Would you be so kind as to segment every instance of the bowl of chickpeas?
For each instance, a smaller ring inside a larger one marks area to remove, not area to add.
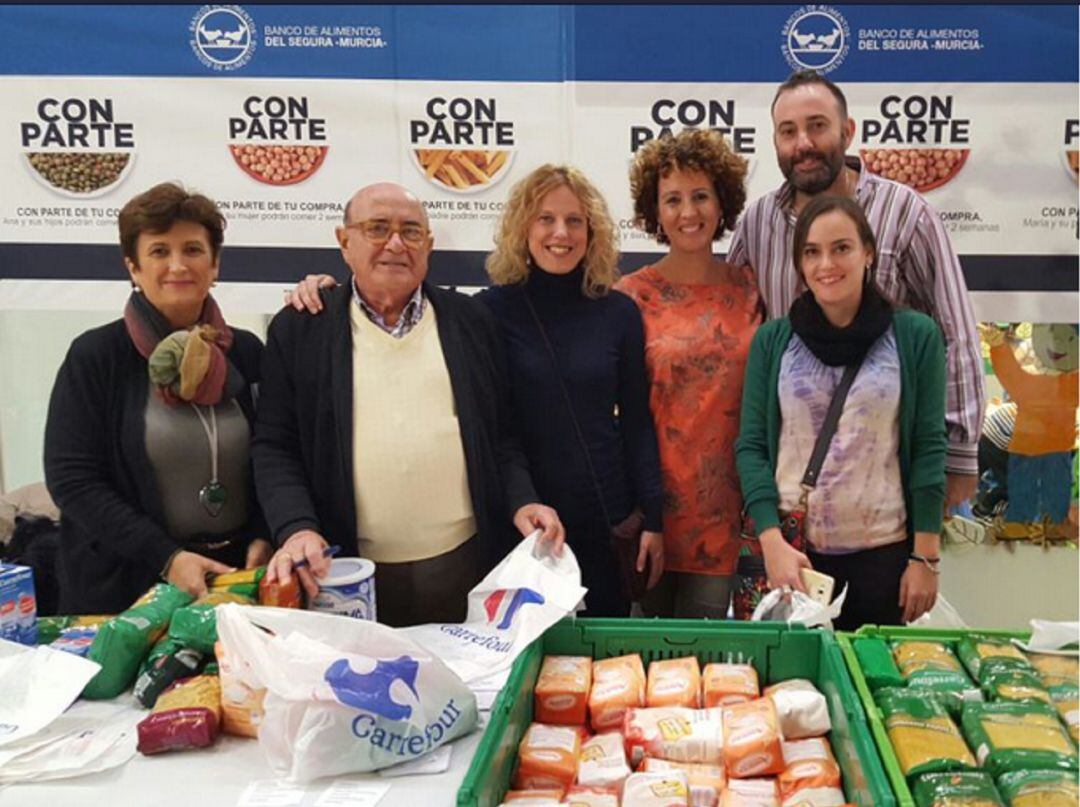
[[[860,152],[864,165],[872,172],[884,178],[899,182],[922,192],[930,191],[944,185],[957,175],[967,160],[970,149],[930,148],[898,148],[878,149],[864,149]]]
[[[252,178],[261,183],[272,185],[290,185],[302,182],[314,175],[325,160],[329,147],[324,145],[273,145],[248,143],[230,145],[229,149],[237,165]]]

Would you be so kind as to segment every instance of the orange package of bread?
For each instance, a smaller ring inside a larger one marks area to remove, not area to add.
[[[503,798],[504,803],[518,802],[535,803],[552,803],[561,804],[564,794],[564,788],[530,788],[508,791]]]
[[[685,763],[646,757],[639,767],[639,771],[648,772],[658,772],[680,770],[687,774],[689,793],[689,800],[691,807],[716,807],[720,796],[726,785],[726,777],[723,766],[704,763]]]
[[[512,786],[516,789],[558,788],[565,791],[575,781],[580,753],[580,737],[573,727],[549,726],[533,722],[528,728],[519,746],[519,766],[513,777]]]
[[[654,661],[649,664],[648,670],[646,694],[646,707],[659,707],[676,706],[696,709],[701,707],[701,671],[697,657],[689,657]]]
[[[577,777],[577,784],[581,786],[619,789],[631,772],[627,760],[622,736],[614,732],[596,735],[582,744]]]
[[[619,795],[617,789],[576,785],[567,790],[563,803],[564,807],[619,807]]]
[[[596,661],[592,665],[593,683],[589,698],[590,723],[596,732],[621,729],[626,708],[644,706],[646,677],[640,655],[633,654]]]
[[[805,740],[781,743],[785,767],[778,777],[778,785],[782,799],[786,800],[797,791],[805,789],[822,788],[839,788],[841,784],[841,773],[827,740],[823,738],[813,738]]]
[[[784,770],[780,732],[775,707],[770,699],[761,699],[723,709],[723,752],[726,769],[729,777],[743,779],[778,774]]]
[[[750,701],[759,698],[759,682],[757,673],[754,667],[748,664],[710,663],[705,666],[702,676],[703,702],[705,707],[722,707]]]
[[[534,720],[541,723],[557,725],[582,725],[586,723],[588,698],[592,680],[592,660],[587,657],[553,655],[544,657],[534,690]]]
[[[803,788],[781,801],[781,807],[855,807],[847,801],[843,791],[838,787]],[[935,803],[945,806],[953,803],[949,801]],[[961,806],[961,802],[956,802],[957,807]]]
[[[630,764],[635,767],[646,756],[682,762],[701,762],[718,764],[722,757],[722,709],[698,710],[679,707],[627,709],[623,727],[623,735]]]
[[[748,779],[736,780],[728,780],[728,784],[721,797],[719,807],[780,807],[780,801],[775,779]]]
[[[214,643],[215,655],[218,661],[223,719],[222,730],[232,735],[256,738],[264,714],[263,703],[266,693],[266,689],[254,689],[246,683],[219,641]]]

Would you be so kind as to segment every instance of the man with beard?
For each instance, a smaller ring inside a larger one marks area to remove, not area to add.
[[[878,261],[874,279],[879,289],[898,304],[932,315],[943,331],[947,352],[947,396],[946,423],[948,435],[946,506],[961,504],[974,494],[977,481],[977,445],[985,406],[981,356],[975,320],[960,264],[937,212],[913,189],[864,170],[859,158],[844,156],[855,134],[855,122],[849,117],[845,96],[835,84],[813,71],[796,72],[778,87],[772,106],[775,150],[785,184],[748,205],[734,231],[727,258],[733,265],[751,265],[770,319],[784,316],[801,291],[791,252],[796,217],[811,198],[824,193],[854,198],[864,210],[878,242]]]

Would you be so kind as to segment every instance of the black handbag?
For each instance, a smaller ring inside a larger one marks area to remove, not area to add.
[[[584,436],[574,410],[573,404],[561,373],[556,355],[541,321],[526,292],[522,289],[522,296],[532,316],[545,345],[570,415],[571,420],[590,475],[604,521],[608,525],[610,547],[615,557],[622,594],[631,601],[641,600],[647,589],[648,563],[644,571],[639,572],[636,566],[645,525],[645,517],[641,508],[637,505],[629,515],[617,524],[612,524]]]

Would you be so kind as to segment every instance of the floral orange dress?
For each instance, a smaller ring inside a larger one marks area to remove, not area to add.
[[[664,492],[664,534],[665,570],[710,575],[734,575],[739,547],[741,492],[735,464],[735,441],[738,434],[744,371],[751,340],[762,319],[762,308],[752,269],[742,266],[735,280],[716,284],[681,284],[668,281],[651,265],[621,279],[616,288],[634,299],[641,310],[645,329],[646,366],[651,384],[650,405],[656,427]]]

